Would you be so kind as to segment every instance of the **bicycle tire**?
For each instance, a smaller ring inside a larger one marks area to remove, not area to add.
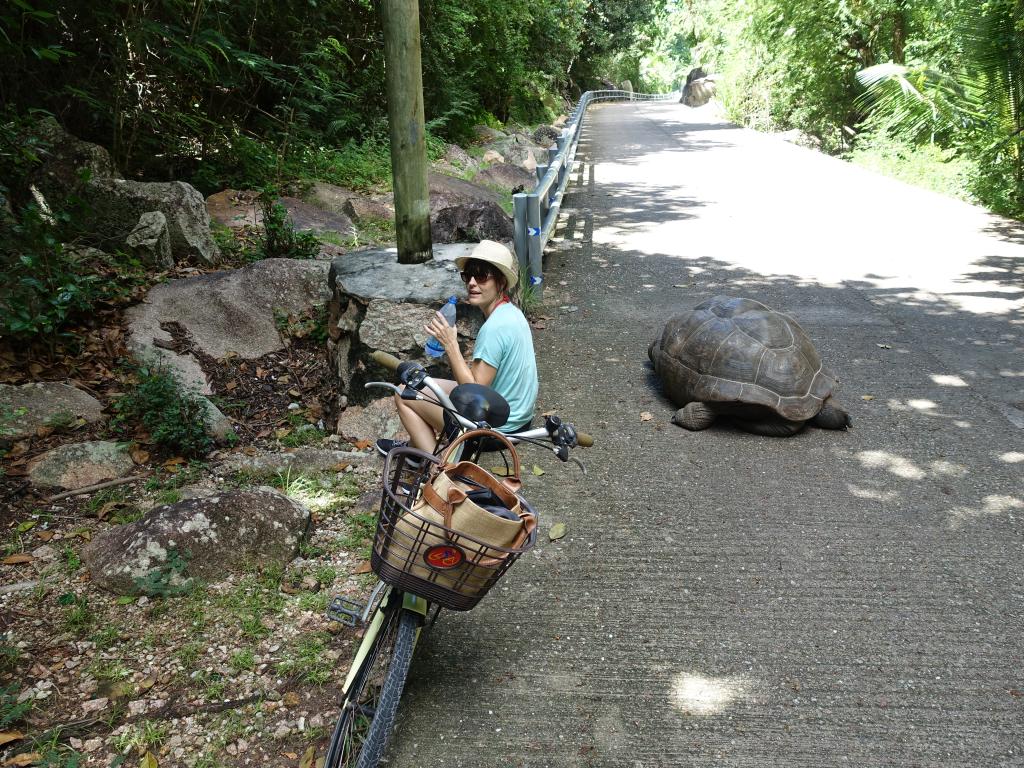
[[[325,761],[325,768],[375,768],[383,755],[392,732],[399,702],[406,682],[421,618],[417,613],[399,607],[387,614],[342,703],[342,711],[333,733]]]

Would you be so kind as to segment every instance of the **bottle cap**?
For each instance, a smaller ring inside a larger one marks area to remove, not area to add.
[[[453,295],[449,297],[448,302],[452,304],[456,304],[458,300],[456,296],[454,295]]]

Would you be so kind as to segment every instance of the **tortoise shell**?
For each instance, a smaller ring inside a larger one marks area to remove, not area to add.
[[[672,317],[657,340],[650,345],[649,356],[668,396],[680,407],[692,402],[740,403],[767,407],[790,421],[806,421],[821,411],[822,403],[838,388],[838,380],[823,364],[809,337],[792,318],[751,299],[716,296],[698,305],[692,312]]]

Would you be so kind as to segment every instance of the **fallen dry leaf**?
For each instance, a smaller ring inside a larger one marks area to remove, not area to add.
[[[533,464],[532,471],[533,475],[537,476],[541,476],[545,474],[545,470],[538,466],[539,465]]]
[[[149,751],[147,751],[139,764],[139,768],[159,768],[159,766],[156,757]]]
[[[369,440],[359,440],[352,443],[358,450],[364,450],[368,449],[372,444],[373,446],[373,441]]]
[[[226,391],[232,391],[237,388],[238,382],[233,380],[228,382],[225,386]]]
[[[304,753],[299,763],[299,768],[313,768],[315,756],[315,750],[314,746],[309,746]]]
[[[285,706],[296,706],[301,702],[297,693],[293,691],[288,691],[290,692],[285,693],[282,700]]]
[[[556,523],[549,529],[549,540],[554,541],[560,539],[566,535],[566,527],[564,523]]]
[[[287,759],[294,760],[298,759],[298,754],[294,752],[282,752],[281,755]]]
[[[149,460],[150,456],[149,452],[136,445],[130,449],[130,455],[134,463],[139,464],[144,464]]]
[[[0,732],[0,746],[22,739],[25,735],[17,731],[9,731],[7,732]]]
[[[643,422],[649,421],[653,419],[653,414],[645,411],[640,413],[640,421]]]
[[[861,399],[867,401],[871,401],[876,398],[872,395],[863,395],[862,394]]]
[[[46,530],[41,530],[36,532],[36,535],[41,541],[46,542],[50,541],[54,535],[54,531]]]
[[[31,752],[29,753],[22,753],[10,758],[3,763],[4,768],[16,766],[29,766],[41,762],[42,758],[41,754],[37,752]]]
[[[340,462],[332,467],[332,471],[338,472],[342,472],[352,465],[348,462]]]
[[[369,573],[371,570],[371,566],[368,561],[364,561],[357,566],[353,571],[354,574],[360,574]]]
[[[176,467],[185,463],[185,458],[178,456],[176,456],[165,461],[162,466],[167,469],[177,468]]]
[[[25,564],[33,562],[35,558],[29,554],[15,554],[7,557],[1,562],[5,565],[14,565]]]

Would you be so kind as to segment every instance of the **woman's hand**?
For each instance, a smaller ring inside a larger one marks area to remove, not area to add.
[[[452,349],[458,350],[457,332],[457,328],[448,324],[443,315],[438,311],[425,327],[426,331],[437,339],[450,355]]]

